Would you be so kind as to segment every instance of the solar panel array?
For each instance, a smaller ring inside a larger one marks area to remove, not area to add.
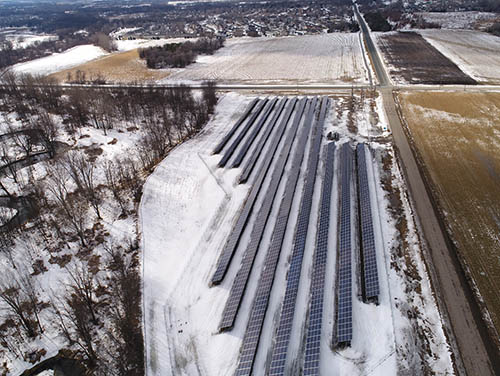
[[[214,154],[218,154],[224,147],[230,139],[235,133],[239,127],[247,118],[259,100],[260,99],[256,98],[255,99],[251,101],[244,113],[235,124],[230,131],[226,134],[222,140],[215,148],[213,152]]]
[[[368,182],[365,147],[364,144],[357,144],[358,190],[358,196],[360,212],[361,244],[361,249],[364,289],[364,295],[365,301],[373,301],[378,302],[379,288],[376,254],[376,250],[373,225],[371,208],[370,191]]]
[[[263,181],[269,170],[272,161],[290,118],[297,102],[296,97],[291,101],[282,119],[274,136],[271,144],[261,164],[258,175],[248,195],[242,210],[237,221],[233,227],[231,232],[216,265],[216,270],[210,282],[214,285],[220,284],[226,273],[249,217],[253,209],[257,196],[261,190]],[[305,103],[305,98],[298,102],[297,111],[302,113]]]
[[[289,100],[285,98],[278,106],[277,110],[274,111],[272,116],[266,129],[261,139],[257,144],[256,148],[250,156],[247,162],[239,179],[239,183],[243,183],[247,181],[254,168],[255,165],[270,134],[274,128],[276,123],[277,123],[282,112],[286,108],[284,117],[286,118],[289,113],[294,106],[297,99],[295,98]],[[284,106],[288,103],[287,107]]]
[[[268,101],[268,99],[264,99],[258,103],[255,110],[251,115],[248,121],[245,125],[241,131],[236,137],[226,151],[222,159],[218,162],[218,167],[224,167],[229,160],[241,141],[247,133],[254,123],[257,117],[263,112],[269,111],[274,103]]]
[[[233,327],[236,316],[248,279],[263,233],[271,211],[273,202],[288,158],[295,134],[302,116],[302,111],[297,111],[294,118],[291,129],[289,131],[270,180],[270,183],[266,190],[266,194],[264,200],[255,220],[250,236],[250,240],[245,251],[240,268],[237,273],[222,315],[222,320],[219,326],[219,330],[226,330]],[[306,114],[311,106],[311,101],[307,101]]]
[[[273,349],[270,368],[269,375],[283,375],[285,366],[286,356],[292,325],[299,283],[303,257],[306,241],[315,182],[317,166],[321,147],[321,137],[329,101],[327,98],[323,98],[318,122],[315,128],[315,133],[308,159],[307,175],[296,228],[290,264],[290,268],[288,272],[286,289],[281,309],[277,333]]]
[[[279,101],[279,103],[277,98],[275,98],[271,101],[271,105],[267,111],[261,116],[249,135],[246,139],[241,149],[233,162],[231,166],[233,168],[238,167],[241,163],[246,155],[250,147],[260,131],[266,122],[272,110],[276,104],[278,102],[278,109],[282,108],[282,106],[287,99],[283,98]],[[269,125],[268,128],[272,127],[272,125]],[[274,113],[279,112],[275,110]]]
[[[305,347],[305,354],[303,368],[303,375],[319,375],[320,343],[322,323],[326,268],[328,253],[328,244],[330,217],[331,198],[334,170],[335,143],[331,143],[327,145],[326,153],[325,172],[322,189],[321,198],[318,230],[316,234],[316,247],[314,255],[311,288],[311,297],[309,313],[307,320],[307,331]],[[282,371],[279,375],[283,375]]]
[[[236,372],[236,375],[250,375],[255,357],[260,336],[262,329],[271,291],[275,273],[279,258],[291,208],[299,176],[308,136],[306,135],[298,139],[297,151],[293,158],[291,167],[285,185],[286,188],[280,204],[276,223],[272,233],[271,242],[266,255],[263,269],[260,276],[254,302],[251,309],[248,323],[243,340],[242,348]],[[305,125],[311,127],[316,105],[316,99],[315,99],[306,116]],[[314,177],[316,168],[313,163],[318,160],[314,153],[317,147],[314,147],[307,164],[307,172],[314,168]],[[312,141],[316,144],[316,139],[321,140],[321,131],[323,123],[317,122],[313,129],[318,136]],[[299,218],[303,218],[305,213],[299,211]],[[302,194],[307,193],[304,189]]]
[[[353,153],[350,145],[346,143],[342,146],[341,171],[341,194],[340,217],[339,251],[338,272],[337,307],[336,342],[338,346],[350,345],[352,338],[352,274],[351,259],[352,255],[351,244],[351,178]]]

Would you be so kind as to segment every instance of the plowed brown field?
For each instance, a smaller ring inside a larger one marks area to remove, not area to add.
[[[427,93],[401,93],[403,113],[420,156],[430,177],[435,196],[444,215],[446,224],[459,253],[470,269],[471,274],[479,289],[498,331],[500,327],[500,122],[500,93],[459,93],[425,92]]]

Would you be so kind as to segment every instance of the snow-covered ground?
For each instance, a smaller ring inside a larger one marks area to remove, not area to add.
[[[419,31],[426,40],[462,69],[467,74],[479,81],[484,82],[498,84],[500,83],[500,37],[483,32],[463,30],[422,30]]]
[[[282,83],[306,82],[317,83],[368,83],[368,75],[363,59],[363,54],[358,33],[334,33],[328,34],[286,37],[251,38],[249,37],[228,39],[224,47],[211,56],[200,56],[196,63],[169,76],[168,81],[202,80],[213,79],[225,82]]]
[[[5,34],[4,36],[6,40],[11,42],[14,49],[25,48],[34,44],[47,41],[56,40],[58,39],[58,36],[52,35],[41,35],[25,33],[18,33],[20,34],[14,33],[16,34]]]
[[[417,16],[422,16],[425,21],[434,23],[439,25],[444,29],[466,29],[483,28],[491,25],[496,20],[500,19],[500,15],[495,13],[489,12],[467,11],[469,12],[424,12],[416,13]]]
[[[33,60],[28,62],[16,64],[11,68],[14,72],[19,73],[37,75],[45,75],[56,72],[79,65],[107,54],[108,53],[99,47],[92,45],[82,45],[70,49],[61,53],[55,53],[49,56]]]
[[[151,47],[162,46],[169,43],[182,43],[188,41],[193,41],[193,38],[189,39],[183,38],[163,38],[158,40],[148,39],[122,40],[115,40],[116,46],[117,44],[118,51],[127,51],[132,50],[138,48],[144,48]]]
[[[66,290],[69,279],[68,269],[80,264],[85,265],[85,261],[76,255],[81,248],[76,242],[60,243],[56,252],[50,249],[37,233],[30,230],[23,232],[23,236],[17,236],[12,247],[12,261],[5,252],[0,253],[0,269],[2,273],[0,283],[9,278],[13,280],[19,277],[12,267],[12,263],[25,268],[31,273],[31,264],[26,260],[39,261],[48,269],[41,273],[33,273],[33,280],[42,302],[54,301],[55,297],[61,297]],[[44,332],[35,338],[16,343],[14,338],[8,339],[11,344],[17,344],[16,351],[0,346],[0,360],[7,369],[6,376],[20,375],[23,371],[34,366],[24,356],[28,353],[43,349],[47,352],[41,357],[41,361],[56,355],[61,348],[67,347],[66,339],[61,333],[58,321],[50,309],[43,309],[40,314]],[[141,135],[140,131],[125,132],[123,124],[116,124],[114,129],[108,130],[105,136],[101,130],[90,127],[81,128],[77,136],[69,134],[61,128],[57,140],[66,144],[76,150],[90,150],[95,149],[100,151],[94,162],[97,166],[118,156],[130,155]],[[114,245],[125,244],[138,235],[135,215],[119,220],[120,210],[112,198],[107,195],[103,198],[101,210],[103,228],[110,233]],[[17,180],[22,185],[26,185],[29,180],[38,181],[46,179],[53,169],[53,161],[45,161],[18,171]],[[12,193],[19,196],[23,194],[11,179],[3,179],[4,186]],[[95,172],[96,183],[105,184],[104,171],[100,169]],[[104,244],[100,244],[91,251],[100,257],[105,255]],[[15,120],[15,116],[11,116],[9,123],[14,129],[24,127],[23,123]],[[55,260],[59,257],[68,257],[72,261],[66,266],[59,265]],[[0,309],[0,318],[4,321],[9,313],[2,302]],[[7,131],[5,120],[0,121],[0,134]],[[0,217],[7,214],[5,208],[0,208]],[[49,371],[42,374],[48,376],[54,374]],[[88,218],[94,216],[90,208]],[[56,116],[55,121],[61,121]],[[67,188],[72,188],[69,182]]]
[[[238,247],[222,285],[210,288],[209,283],[218,257],[250,185],[237,185],[237,179],[240,169],[216,169],[220,156],[210,154],[215,146],[243,112],[251,97],[228,93],[220,100],[214,117],[201,134],[173,150],[148,179],[145,185],[140,211],[143,245],[144,313],[147,375],[232,375],[235,369],[249,311],[274,223],[279,202],[275,201],[234,327],[230,332],[217,333],[222,311],[242,258],[243,246]],[[380,184],[381,167],[380,154],[387,152],[394,156],[390,144],[371,141],[372,137],[388,136],[386,118],[378,107],[380,101],[374,101],[378,117],[366,103],[356,113],[357,135],[348,131],[347,98],[335,98],[326,121],[325,134],[332,131],[341,133],[340,144],[349,140],[369,142],[373,152],[366,157],[374,162],[369,171],[369,178],[372,183],[372,208],[374,215],[376,241],[379,248],[378,259],[381,294],[379,306],[363,304],[359,299],[357,287],[353,289],[354,339],[351,348],[332,351],[330,346],[334,321],[334,297],[335,273],[327,273],[321,352],[322,375],[330,375],[332,368],[346,375],[396,375],[401,371],[411,374],[417,357],[424,351],[416,345],[418,335],[406,313],[415,305],[419,306],[418,325],[427,335],[429,350],[423,357],[431,369],[440,375],[453,373],[450,355],[419,247],[418,239],[407,198],[403,195],[404,214],[409,223],[408,258],[416,265],[421,287],[421,294],[408,287],[404,272],[407,260],[395,257],[392,251],[399,241],[389,207],[389,201]],[[263,375],[284,290],[294,225],[298,212],[298,203],[295,199],[278,267],[254,367],[254,374]],[[298,298],[287,366],[301,363],[301,359],[294,360],[300,352],[309,295],[309,288],[323,167],[321,162],[315,191]],[[336,230],[330,232],[331,251],[326,270],[335,270]],[[405,192],[397,164],[392,164],[393,185]],[[333,204],[331,216],[331,230],[336,228],[338,205]],[[242,246],[249,241],[249,229],[255,219],[253,214],[241,241]],[[302,168],[296,198],[304,179],[306,155]],[[334,187],[338,184],[339,163],[337,159]],[[284,188],[282,180],[276,197],[281,197]],[[357,270],[357,259],[353,257],[353,270]],[[262,201],[261,196],[255,205],[259,207]],[[335,191],[331,200],[339,199]],[[264,179],[264,191],[269,181]]]
[[[110,36],[114,38],[120,37],[126,34],[131,33],[138,30],[143,29],[140,27],[131,27],[129,28],[120,28],[110,33]]]

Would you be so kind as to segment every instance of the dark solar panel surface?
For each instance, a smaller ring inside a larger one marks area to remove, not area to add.
[[[260,114],[265,112],[271,108],[272,104],[268,99],[264,99],[258,103],[255,109],[252,113],[248,121],[245,125],[240,133],[236,137],[230,145],[219,162],[217,167],[224,167],[229,160],[240,143],[247,133],[250,128],[254,125],[255,121]]]
[[[223,279],[226,273],[246,224],[251,213],[257,197],[262,188],[262,184],[270,169],[270,166],[284,132],[297,102],[297,98],[293,98],[290,102],[281,121],[270,145],[260,166],[258,175],[248,195],[242,210],[227,240],[217,263],[216,270],[212,278],[211,283],[215,285],[219,284]],[[305,99],[302,99],[297,106],[297,111],[302,111],[305,104]]]
[[[305,348],[305,353],[303,371],[303,375],[318,375],[319,371],[321,330],[322,326],[326,266],[328,254],[328,244],[330,217],[331,198],[334,170],[334,164],[335,144],[331,143],[327,145],[326,153],[325,172],[322,189],[318,229],[316,235],[316,247],[313,260],[313,267],[311,287],[311,297],[309,313],[307,320],[307,330]]]
[[[292,165],[286,181],[286,188],[280,206],[276,223],[272,233],[271,242],[265,258],[264,265],[258,284],[255,300],[252,306],[248,323],[243,340],[242,348],[236,372],[236,375],[250,375],[255,357],[268,303],[284,237],[301,167],[308,135],[302,134],[299,140],[296,153],[292,161]],[[309,112],[306,116],[304,132],[308,127],[312,127],[314,113],[316,105],[314,100]],[[307,167],[308,172],[314,169],[314,177],[315,175],[315,160],[317,162],[317,158],[314,154],[315,149],[308,160]],[[316,139],[321,140],[321,132],[323,123],[316,122],[314,129],[315,135],[314,143],[317,144]],[[299,220],[306,216],[301,207],[299,214]],[[302,194],[308,193],[305,189]],[[306,196],[302,200],[307,200]]]
[[[253,264],[265,227],[271,211],[273,202],[282,176],[285,168],[300,120],[302,118],[303,106],[299,106],[298,112],[296,111],[292,126],[289,131],[270,180],[270,183],[266,190],[264,201],[258,213],[250,235],[250,240],[245,251],[240,268],[237,273],[222,315],[222,320],[219,326],[219,330],[226,330],[233,327],[236,316]],[[306,114],[311,105],[311,101],[307,101]]]
[[[269,375],[284,375],[284,370],[287,350],[293,321],[295,306],[299,283],[303,257],[307,235],[316,175],[317,166],[321,147],[321,138],[325,117],[329,102],[327,98],[323,98],[319,118],[312,143],[308,161],[307,175],[296,228],[289,271],[288,271],[286,288],[280,313],[278,328],[273,349],[270,368]]]
[[[285,98],[281,100],[273,114],[266,128],[262,137],[244,167],[241,176],[240,174],[239,182],[242,183],[246,182],[251,174],[264,146],[267,141],[279,118],[284,109],[287,102],[289,103],[287,109],[285,112],[285,115],[291,106],[293,108],[296,99],[292,99],[292,103]]]
[[[351,192],[350,188],[351,184],[352,164],[353,155],[351,146],[347,142],[342,146],[341,155],[341,192],[339,238],[338,280],[337,297],[337,307],[336,340],[338,345],[350,344],[352,337],[352,274],[351,259],[352,255],[351,244]]]
[[[250,133],[247,137],[241,149],[233,162],[231,166],[233,168],[238,167],[241,163],[246,155],[249,149],[259,133],[269,117],[271,113],[278,113],[282,111],[279,110],[287,99],[282,98],[278,104],[278,108],[274,108],[279,99],[275,98],[271,102],[273,106],[260,117]],[[272,124],[269,124],[268,128],[272,128]]]
[[[365,299],[369,300],[378,299],[379,291],[379,285],[377,268],[376,251],[371,208],[370,191],[368,182],[365,147],[365,144],[358,144],[357,149],[358,173],[358,181],[360,216],[361,238],[364,283],[365,291]]]
[[[260,99],[256,98],[255,99],[251,101],[244,113],[235,124],[231,129],[224,137],[220,143],[216,146],[213,152],[214,154],[218,154],[224,147],[237,130],[241,124],[245,121],[259,100]]]

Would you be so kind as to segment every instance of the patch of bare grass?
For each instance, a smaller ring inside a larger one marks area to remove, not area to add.
[[[102,76],[107,82],[126,83],[155,81],[169,76],[169,71],[153,70],[147,68],[144,61],[140,61],[137,49],[129,51],[117,53],[68,69],[50,75],[60,82],[67,82],[68,78],[73,79],[77,76],[77,71],[84,72],[87,79],[94,77]]]

